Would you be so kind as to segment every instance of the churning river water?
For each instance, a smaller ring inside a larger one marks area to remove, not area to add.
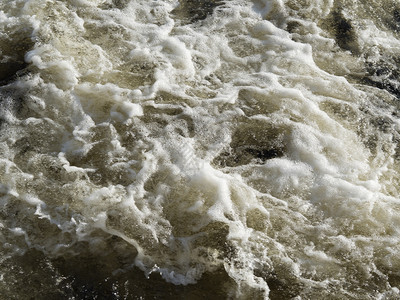
[[[0,299],[400,299],[400,3],[396,0],[98,0],[1,0],[0,5]]]

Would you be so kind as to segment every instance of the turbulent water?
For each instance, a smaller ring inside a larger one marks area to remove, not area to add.
[[[1,0],[0,10],[0,299],[400,299],[400,3],[396,0],[73,0]]]

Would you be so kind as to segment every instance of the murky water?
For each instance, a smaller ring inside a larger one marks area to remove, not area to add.
[[[0,7],[0,299],[391,299],[400,298],[400,164],[399,80],[400,28],[400,4],[393,0],[378,1],[290,0],[219,1],[64,0],[3,0]]]

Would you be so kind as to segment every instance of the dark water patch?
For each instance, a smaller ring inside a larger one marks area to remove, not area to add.
[[[53,268],[49,260],[40,252],[35,250],[32,250],[21,256],[17,256],[12,259],[5,260],[0,264],[2,271],[5,275],[0,284],[0,293],[2,299],[25,299],[29,300],[46,298],[49,299],[68,299],[68,296],[59,287],[57,283],[57,277]]]
[[[13,83],[19,81],[17,80],[29,74],[28,65],[25,61],[24,57],[27,52],[32,49],[34,44],[30,37],[30,33],[28,28],[24,29],[7,28],[7,31],[2,33],[0,36],[0,129],[7,121],[5,115],[9,112],[15,113],[21,110],[23,106],[23,99],[25,91],[21,86],[17,87]]]
[[[386,116],[379,116],[371,119],[371,124],[380,131],[384,133],[391,133],[394,125],[393,120]]]
[[[60,150],[60,141],[62,138],[62,128],[57,128],[51,123],[46,120],[42,122],[34,124],[26,124],[23,128],[27,134],[14,142],[13,146],[15,153],[24,153],[28,151],[34,151],[42,153],[58,153]]]
[[[220,257],[218,258],[223,259],[226,257],[232,258],[235,255],[236,251],[228,241],[229,227],[226,223],[220,222],[212,222],[206,226],[201,230],[204,235],[199,237],[195,242],[196,246],[200,248],[205,246],[210,249],[217,249]]]
[[[38,250],[30,250],[23,255],[14,257],[1,264],[2,270],[6,275],[0,284],[0,291],[3,299],[108,299],[112,300],[125,299],[227,299],[227,296],[234,287],[233,280],[229,278],[224,270],[218,270],[212,273],[207,273],[194,285],[176,285],[167,282],[157,274],[152,274],[147,279],[143,272],[134,267],[126,267],[122,261],[128,261],[133,262],[134,257],[126,254],[126,250],[118,241],[109,240],[115,243],[114,249],[106,255],[95,254],[67,255],[51,259]],[[87,243],[81,247],[89,247]]]
[[[400,136],[398,133],[397,135],[393,137],[393,143],[396,145],[395,150],[394,158],[398,161],[400,161]]]
[[[271,276],[266,280],[268,285],[270,289],[269,299],[272,300],[293,299],[300,294],[295,290],[300,288],[291,282],[291,283],[286,282],[286,280],[278,278],[275,274],[275,276]]]
[[[320,103],[320,108],[324,111],[328,113],[329,115],[342,121],[350,121],[356,119],[358,116],[358,112],[356,108],[345,102],[337,103],[329,101],[324,101]]]
[[[385,90],[394,95],[398,98],[400,98],[400,82],[399,84],[400,73],[399,69],[400,63],[400,58],[394,57],[387,57],[376,62],[366,62],[367,75],[362,79],[362,83],[379,88]]]
[[[248,148],[244,148],[243,151],[251,156],[263,162],[269,159],[270,159],[283,156],[283,152],[281,148],[277,147],[277,148],[266,149]]]
[[[30,38],[30,34],[28,30],[21,29],[17,30],[10,29],[8,33],[1,35],[0,40],[0,85],[4,85],[9,83],[14,80],[23,73],[23,71],[28,65],[24,59],[25,53],[32,49],[34,44]]]
[[[284,156],[286,152],[285,137],[287,133],[287,129],[260,121],[252,121],[237,128],[232,137],[232,141],[229,149],[221,153],[214,161],[215,164],[221,167],[231,167],[245,165],[251,163],[261,164],[270,159]]]
[[[121,10],[127,7],[130,1],[131,0],[113,0],[110,2],[103,3],[98,6],[101,9],[107,10],[110,9],[121,9]]]
[[[361,114],[354,120],[357,120],[357,134],[365,146],[370,152],[372,155],[376,155],[380,152],[390,153],[393,146],[395,147],[395,152],[393,157],[397,160],[400,158],[400,132],[396,128],[396,124],[394,120],[397,118],[398,104],[395,97],[391,96],[392,101],[376,103],[372,97],[367,100],[370,100],[369,105],[363,105],[359,107]]]
[[[287,22],[286,26],[286,30],[290,33],[295,33],[300,26],[301,28],[301,24],[297,21],[291,21]]]
[[[339,47],[345,50],[347,50],[355,54],[359,54],[359,47],[357,43],[357,36],[353,25],[351,20],[345,17],[340,9],[336,9],[330,14],[324,22],[325,28],[333,34],[336,42]]]
[[[273,93],[264,93],[264,92],[249,88],[244,88],[239,91],[238,97],[238,101],[241,109],[245,112],[246,116],[263,115],[268,115],[280,109],[280,103],[276,99],[277,95]]]
[[[113,0],[112,3],[116,8],[121,9],[126,8],[130,1],[128,0]]]
[[[394,9],[393,12],[393,20],[392,22],[388,22],[389,27],[393,30],[393,31],[398,32],[400,31],[400,10],[398,9]]]
[[[388,274],[388,280],[391,286],[399,288],[400,286],[400,274],[397,274],[389,270],[385,272]]]
[[[224,3],[224,1],[218,0],[179,0],[179,6],[174,9],[171,13],[177,18],[181,20],[184,23],[192,23],[203,20],[213,13],[214,9]]]
[[[377,26],[382,28],[383,29],[388,29],[396,33],[400,33],[400,8],[399,4],[394,2],[391,6],[387,7],[381,8],[383,10],[379,12],[376,22]]]

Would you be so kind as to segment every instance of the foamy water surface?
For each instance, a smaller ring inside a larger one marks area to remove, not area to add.
[[[399,106],[400,4],[394,0],[371,1],[233,0],[170,0],[156,1],[132,0],[4,0],[0,4],[0,291],[1,299],[377,299],[400,299],[400,293],[400,123]]]

